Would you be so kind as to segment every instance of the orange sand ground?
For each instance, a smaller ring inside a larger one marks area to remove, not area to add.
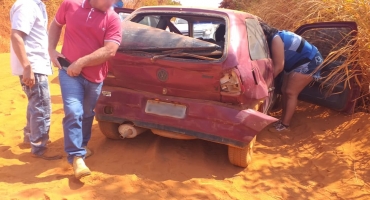
[[[59,161],[45,161],[32,158],[28,149],[22,150],[17,146],[22,140],[22,129],[25,123],[26,98],[19,85],[18,78],[10,75],[9,54],[0,54],[0,190],[0,199],[130,199],[139,200],[164,199],[168,200],[177,199],[217,199],[221,200],[238,199],[290,199],[294,200],[307,199],[370,199],[370,166],[370,115],[361,113],[349,117],[312,105],[301,103],[293,123],[291,134],[277,135],[265,131],[259,135],[255,149],[254,162],[246,169],[235,167],[228,163],[226,146],[198,140],[188,141],[173,140],[156,136],[148,132],[134,139],[115,141],[105,139],[94,122],[93,136],[89,145],[96,153],[86,161],[93,172],[91,176],[85,178],[80,182],[74,179],[71,168],[64,159]],[[53,107],[51,135],[52,143],[49,147],[63,151],[63,135],[61,123],[63,116],[62,104],[56,71],[50,78]]]

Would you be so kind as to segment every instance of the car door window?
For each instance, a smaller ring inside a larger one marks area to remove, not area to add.
[[[123,21],[126,17],[130,15],[129,13],[119,12],[118,14],[120,18],[121,21]]]
[[[248,38],[249,50],[250,56],[252,60],[258,60],[262,59],[269,58],[269,52],[267,43],[262,29],[257,19],[246,19],[246,23]]]
[[[348,44],[348,43],[352,38],[353,37],[348,37],[352,31],[352,29],[348,27],[335,27],[331,28],[316,28],[310,29],[302,33],[301,36],[307,40],[307,41],[316,46],[324,58],[328,56],[330,52],[338,50]]]
[[[144,18],[137,23],[153,27],[157,27],[157,26],[159,22],[159,16],[151,15],[147,15],[149,16],[142,17]]]
[[[215,33],[218,27],[220,26],[221,22],[219,21],[201,20],[199,20],[193,23],[193,36],[194,38],[211,39],[214,41],[215,41]],[[225,35],[225,31],[224,30],[223,36]],[[224,41],[224,38],[223,39]]]
[[[189,24],[187,20],[180,18],[175,17],[171,19],[171,21],[174,25],[181,33],[182,35],[189,36]]]

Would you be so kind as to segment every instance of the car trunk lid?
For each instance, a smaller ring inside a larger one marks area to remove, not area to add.
[[[222,56],[222,50],[218,45],[189,37],[131,22],[123,22],[122,27],[124,31],[121,44],[117,54],[109,63],[110,72],[113,76],[116,84],[121,87],[164,95],[220,101],[220,79],[222,76],[222,63],[218,58],[214,58],[214,55]]]

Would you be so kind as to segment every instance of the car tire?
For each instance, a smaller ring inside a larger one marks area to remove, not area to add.
[[[111,122],[102,121],[98,121],[98,124],[101,131],[107,138],[115,140],[121,139],[120,135],[118,131],[118,128],[120,124]]]
[[[230,146],[228,146],[228,155],[230,163],[236,166],[245,168],[246,167],[251,163],[253,155],[253,150],[254,144],[256,140],[256,135],[245,148],[241,148]]]

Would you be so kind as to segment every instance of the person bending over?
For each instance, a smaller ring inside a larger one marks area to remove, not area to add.
[[[323,62],[323,58],[322,56],[316,47],[297,34],[284,30],[280,31],[275,28],[270,26],[261,20],[259,20],[262,28],[267,39],[274,67],[274,78],[283,71],[284,75],[283,82],[281,90],[282,94],[282,101],[283,105],[281,118],[274,126],[270,131],[275,132],[279,132],[288,130],[289,126],[297,105],[299,93],[311,82],[320,78],[320,72],[319,67]]]

